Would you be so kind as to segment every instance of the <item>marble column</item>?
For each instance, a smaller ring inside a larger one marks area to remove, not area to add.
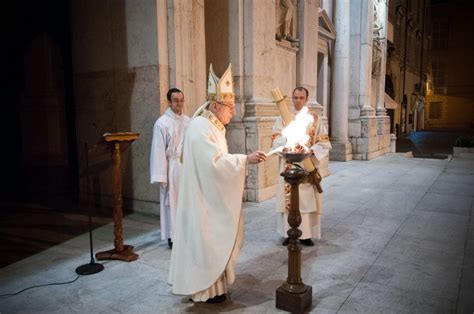
[[[314,21],[319,21],[319,0],[305,0],[298,2],[298,24],[299,50],[297,56],[297,71],[296,75],[297,85],[307,88],[309,92],[308,106],[316,111],[321,118],[321,122],[327,126],[327,117],[324,112],[322,104],[318,103],[316,99],[317,94],[318,66],[318,30],[314,26]],[[319,171],[324,176],[329,175],[329,160],[325,159],[320,162]]]
[[[159,92],[160,110],[160,114],[164,113],[168,106],[167,97],[167,92],[169,89],[170,84],[169,79],[169,56],[168,52],[169,48],[168,43],[168,29],[167,6],[167,0],[157,0],[156,4],[157,28],[157,48],[159,85],[158,88]]]
[[[331,20],[332,21],[334,20],[333,13],[333,2],[332,0],[330,1],[323,1],[323,9],[324,9]]]
[[[319,97],[319,101],[323,107],[322,115],[327,118],[328,112],[328,105],[329,95],[328,84],[330,84],[329,79],[328,53],[324,53],[322,62],[319,64],[320,68],[318,68],[318,75],[317,88]]]
[[[380,38],[381,58],[379,71],[374,71],[380,75],[374,78],[376,81],[376,100],[375,104],[377,125],[378,148],[378,152],[372,155],[388,153],[392,150],[392,144],[390,132],[390,119],[387,115],[384,105],[385,95],[385,81],[386,69],[387,39],[386,39],[388,23],[388,3],[383,0],[376,0],[374,2],[377,6],[377,15],[381,28],[378,32],[378,37]]]
[[[333,80],[332,85],[331,126],[331,140],[333,147],[330,153],[330,159],[344,161],[352,159],[352,150],[351,145],[348,141],[348,119],[349,97],[349,68],[350,46],[350,0],[335,0],[335,27],[337,35],[335,43],[334,52]]]
[[[277,107],[272,101],[270,92],[275,86],[275,68],[279,67],[275,60],[275,0],[262,0],[258,1],[244,0],[242,5],[235,3],[229,3],[229,11],[233,11],[237,6],[243,15],[238,21],[239,27],[230,27],[229,32],[241,38],[243,45],[239,50],[240,56],[230,56],[234,59],[240,58],[239,70],[241,74],[240,91],[240,99],[245,102],[243,120],[245,131],[241,140],[245,150],[241,153],[249,153],[258,149],[268,151],[271,147],[271,128],[275,117],[278,113]],[[249,201],[261,201],[274,196],[276,191],[276,184],[278,175],[277,156],[262,164],[249,166],[244,198]]]
[[[381,60],[380,64],[381,68],[380,71],[380,75],[377,79],[378,88],[377,89],[376,112],[376,116],[387,116],[386,110],[384,106],[385,86],[386,67],[387,45],[387,38],[388,16],[388,3],[385,1],[381,1],[378,6],[378,13],[379,17],[382,22],[382,28],[379,32],[381,39]]]
[[[246,132],[243,120],[245,113],[244,76],[244,0],[227,0],[228,10],[228,20],[229,38],[228,45],[229,57],[232,68],[234,80],[234,85],[236,113],[230,124],[226,127],[227,131],[227,138],[229,146],[229,151],[233,153],[245,153]]]
[[[317,81],[317,62],[318,36],[317,29],[315,29],[313,22],[318,20],[318,8],[317,1],[311,0],[298,1],[298,22],[299,50],[297,56],[297,68],[296,85],[306,87],[309,92],[309,105],[317,107],[318,112],[322,111],[321,105],[317,103],[316,99]]]
[[[206,99],[207,74],[205,55],[205,35],[204,12],[204,0],[168,0],[168,24],[169,66],[170,86],[182,89],[185,95],[187,105],[184,112],[190,116]]]
[[[360,58],[359,87],[359,94],[360,116],[373,116],[375,113],[374,107],[371,106],[372,63],[373,29],[374,21],[373,0],[361,0],[360,21],[364,21],[360,23]]]

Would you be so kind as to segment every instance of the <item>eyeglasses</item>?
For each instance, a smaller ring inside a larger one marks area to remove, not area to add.
[[[217,103],[228,108],[232,110],[235,110],[235,104],[228,104],[221,102],[216,101],[216,103]]]

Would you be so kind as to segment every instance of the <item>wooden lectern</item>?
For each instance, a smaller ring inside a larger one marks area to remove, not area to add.
[[[126,150],[132,142],[139,139],[140,133],[122,132],[117,133],[105,133],[103,136],[105,143],[111,150],[112,166],[112,180],[114,204],[113,210],[114,230],[114,249],[96,253],[95,257],[99,260],[112,260],[133,261],[138,258],[138,254],[133,252],[133,246],[123,244],[122,231],[122,187],[121,164],[121,158],[120,153]]]

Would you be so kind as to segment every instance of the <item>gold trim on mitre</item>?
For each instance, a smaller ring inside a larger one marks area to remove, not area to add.
[[[207,88],[207,99],[210,101],[235,101],[234,84],[233,80],[231,64],[230,63],[228,67],[224,73],[221,78],[217,77],[213,69],[212,64],[210,64],[209,72],[209,76]]]

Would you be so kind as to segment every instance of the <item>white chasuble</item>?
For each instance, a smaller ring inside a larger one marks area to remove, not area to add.
[[[239,225],[243,224],[242,217],[242,198],[246,171],[247,155],[229,154],[225,134],[225,128],[211,112],[205,110],[201,115],[191,120],[185,135],[183,151],[183,160],[177,210],[174,242],[171,257],[169,280],[174,294],[192,295],[195,300],[203,301],[221,293],[215,294],[217,290],[224,290],[220,286],[233,283],[233,262],[242,244]]]
[[[153,135],[150,158],[150,179],[151,183],[166,183],[165,188],[160,184],[160,215],[161,237],[162,240],[169,238],[173,239],[174,225],[176,214],[180,170],[181,166],[179,159],[182,153],[183,140],[185,131],[190,120],[189,116],[183,115],[175,115],[169,107],[162,116],[155,122],[153,130]]]
[[[299,208],[301,215],[302,221],[299,228],[302,232],[300,239],[319,238],[321,237],[322,196],[311,183],[301,183],[299,186]],[[330,148],[332,148],[327,135],[327,129],[324,124],[317,115],[314,115],[314,120],[313,125],[307,130],[310,136],[309,147],[314,153],[310,158],[314,166],[318,168],[320,160],[328,156]],[[277,230],[280,235],[284,237],[288,237],[287,232],[290,228],[288,221],[288,211],[290,195],[289,184],[285,182],[281,175],[278,180],[277,201],[277,210],[279,214],[277,222]],[[281,133],[284,127],[281,117],[278,117],[272,129],[273,133]],[[283,136],[279,136],[274,140],[273,145],[274,148],[285,145],[286,140]],[[281,159],[279,173],[284,170],[285,161]]]

